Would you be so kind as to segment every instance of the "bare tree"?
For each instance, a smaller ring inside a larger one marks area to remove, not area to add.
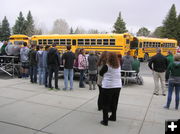
[[[54,21],[53,28],[51,32],[53,34],[69,34],[70,31],[68,23],[67,24],[66,20],[62,19],[58,19]]]
[[[96,29],[91,29],[87,31],[89,32],[87,33],[92,34],[98,34],[100,32]]]

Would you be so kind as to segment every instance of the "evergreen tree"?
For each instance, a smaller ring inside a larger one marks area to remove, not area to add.
[[[145,37],[149,35],[150,33],[150,32],[147,28],[143,27],[139,29],[137,33],[137,36],[145,36]]]
[[[20,11],[19,16],[17,19],[15,24],[13,28],[13,33],[16,34],[26,34],[26,22],[23,16],[22,11],[21,13]]]
[[[165,20],[163,22],[163,30],[162,28],[163,32],[163,37],[168,38],[172,38],[176,39],[177,37],[177,25],[176,10],[175,5],[173,4],[167,15]]]
[[[2,34],[1,40],[6,41],[9,39],[10,33],[9,23],[6,17],[7,16],[5,16],[2,22],[1,33],[2,31],[1,36]]]
[[[158,27],[154,30],[154,31],[151,36],[153,37],[162,38],[163,36],[163,28],[164,27],[160,26]]]
[[[0,41],[2,41],[2,25],[0,21]]]
[[[115,22],[113,27],[114,27],[113,33],[123,33],[127,32],[126,28],[126,24],[123,20],[121,16],[121,12],[120,12],[118,17],[116,21],[117,22]]]
[[[74,32],[72,26],[70,29],[70,34],[73,34]]]
[[[27,16],[25,24],[26,26],[26,35],[30,36],[34,35],[35,31],[34,21],[30,11],[29,11]]]
[[[177,39],[179,43],[180,46],[180,14],[178,15],[177,24]]]

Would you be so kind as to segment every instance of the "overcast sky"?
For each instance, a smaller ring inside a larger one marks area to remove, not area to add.
[[[60,18],[64,19],[68,22],[69,26],[74,28],[78,26],[83,28],[87,30],[92,28],[101,31],[108,31],[108,32],[112,31],[114,22],[115,22],[119,12],[121,11],[123,19],[126,23],[126,26],[130,32],[137,32],[138,29],[144,26],[151,30],[153,30],[157,27],[161,25],[163,20],[166,16],[173,3],[175,4],[177,13],[178,15],[180,12],[180,0],[0,0],[1,5],[0,10],[0,21],[6,16],[9,22],[11,27],[14,25],[16,19],[19,15],[19,12],[22,11],[25,17],[30,9],[32,14],[37,25],[42,27],[46,27],[49,31],[51,29],[54,21]]]

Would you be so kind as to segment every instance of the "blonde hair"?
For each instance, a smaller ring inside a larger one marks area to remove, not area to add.
[[[174,57],[175,62],[176,61],[180,61],[180,54],[176,54]]]

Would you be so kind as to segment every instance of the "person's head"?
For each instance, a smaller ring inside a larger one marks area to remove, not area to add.
[[[130,55],[130,51],[129,52],[128,50],[127,55]]]
[[[132,57],[135,59],[137,59],[137,56],[135,55]]]
[[[46,52],[50,47],[49,45],[46,45],[45,48]]]
[[[108,55],[107,60],[107,64],[113,68],[119,68],[120,64],[119,65],[119,60],[117,54],[113,52],[109,52]]]
[[[9,43],[6,41],[4,41],[3,44],[6,45]]]
[[[80,49],[79,53],[81,54],[85,54],[85,50],[83,49],[84,48]]]
[[[91,55],[95,55],[95,51],[90,51],[89,54]]]
[[[157,50],[158,55],[160,52],[161,54],[161,49],[159,47]]]
[[[71,45],[67,45],[67,47],[66,47],[69,52],[71,49]]]
[[[42,50],[43,48],[42,44],[41,46],[40,44],[39,49]]]
[[[27,45],[27,42],[23,42],[24,47],[28,46]]]
[[[180,54],[176,54],[174,57],[174,61],[180,61]]]
[[[54,44],[53,42],[52,47],[56,47],[57,46],[55,42]]]
[[[168,55],[172,55],[172,53],[169,49],[168,54]]]
[[[38,44],[36,47],[36,51],[39,51],[40,47]]]
[[[31,49],[35,49],[36,44],[35,46],[35,44],[31,44]]]
[[[98,66],[105,65],[107,62],[107,58],[108,52],[107,51],[103,51],[101,55],[100,56],[98,63]]]

